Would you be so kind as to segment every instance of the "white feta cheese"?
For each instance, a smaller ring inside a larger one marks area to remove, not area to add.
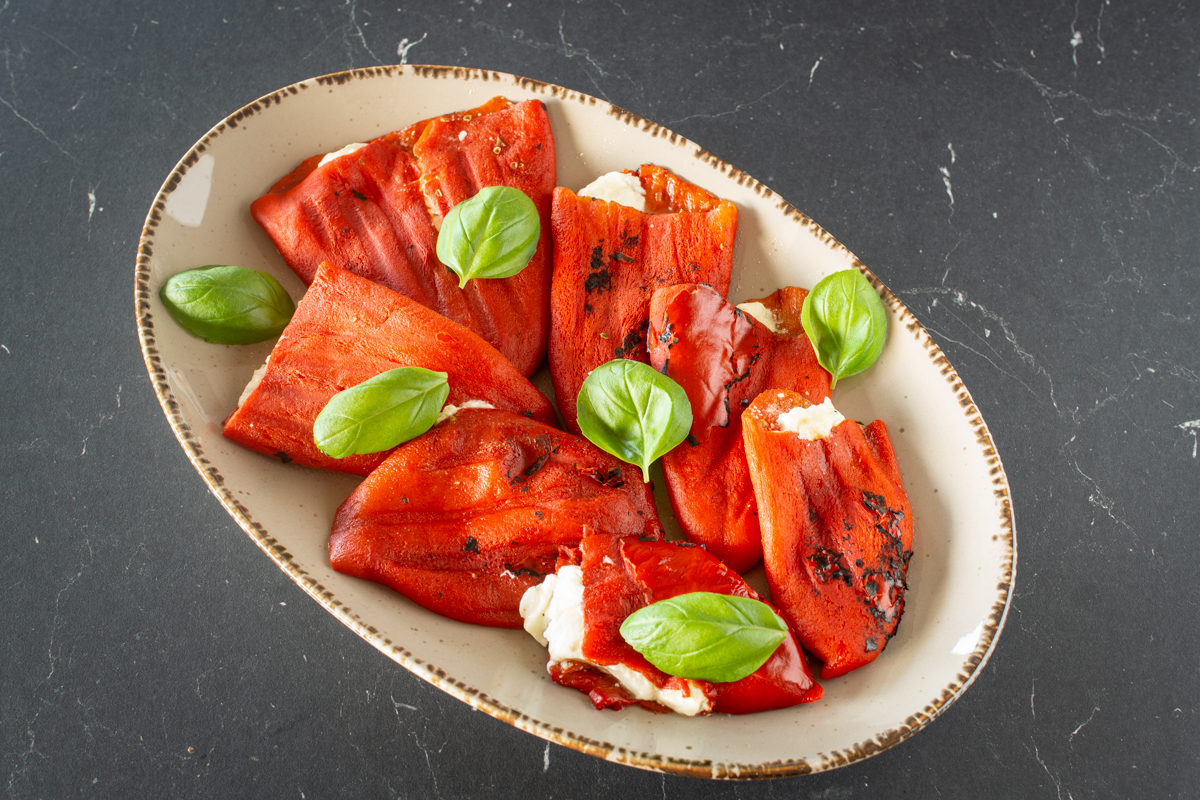
[[[640,180],[637,176],[621,172],[609,172],[599,177],[578,192],[578,196],[585,196],[617,203],[645,213],[645,191],[641,184]]]
[[[737,306],[741,311],[757,320],[767,327],[772,333],[778,333],[778,322],[773,312],[760,302],[747,302]]]
[[[366,143],[351,143],[337,151],[324,155],[318,164],[318,168],[342,156],[350,154],[366,146]]]
[[[544,617],[542,621],[526,622],[527,629],[540,627],[543,632],[539,640],[548,647],[550,658],[556,661],[585,660],[581,653],[584,628],[582,571],[579,566],[567,565],[559,569],[556,575],[547,577],[544,586],[550,577],[555,578],[547,590],[549,595],[544,604]],[[523,596],[521,607],[522,612],[526,609]],[[528,593],[539,587],[533,587]]]
[[[265,375],[269,362],[269,356],[267,361],[253,373],[251,379],[243,390],[237,402],[237,407],[241,407],[261,382]]]
[[[802,407],[798,406],[778,416],[779,430],[795,432],[802,438],[812,440],[826,439],[834,427],[844,421],[845,417],[834,408],[830,398],[826,398],[821,404]]]
[[[547,613],[551,602],[555,595],[558,579],[558,574],[551,574],[546,576],[543,582],[526,590],[522,596],[519,606],[519,611],[524,621],[524,629],[529,633],[544,647],[548,644],[545,635],[545,631],[550,619]],[[560,571],[568,569],[564,567]]]
[[[556,575],[549,575],[541,584],[531,587],[524,593],[519,608],[526,630],[542,644],[547,646],[551,661],[559,663],[570,661],[579,662],[598,668],[615,678],[636,699],[657,702],[678,713],[691,717],[711,710],[711,703],[697,683],[683,678],[689,686],[689,695],[677,689],[661,689],[639,672],[623,665],[599,665],[587,660],[581,651],[584,627],[582,570],[579,566],[567,565],[560,568]]]
[[[474,399],[468,399],[459,406],[447,403],[439,414],[434,424],[438,424],[452,417],[459,411],[465,409],[494,409],[493,405],[485,401]]]

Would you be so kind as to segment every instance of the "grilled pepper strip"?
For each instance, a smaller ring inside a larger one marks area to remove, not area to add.
[[[329,544],[332,567],[342,572],[382,583],[428,609],[457,620],[490,626],[522,627],[519,604],[524,591],[555,570],[560,547],[577,547],[585,530],[601,528],[653,538],[662,535],[649,489],[622,463],[580,438],[504,410],[463,409],[425,434],[402,445],[354,491],[337,512]]]
[[[659,688],[688,692],[690,682],[662,673],[623,640],[618,629],[628,615],[650,604],[691,592],[704,591],[763,600],[738,575],[702,548],[689,545],[604,534],[585,536],[580,545],[583,575],[584,631],[581,651],[592,664],[620,665],[639,672]],[[813,680],[795,637],[790,632],[770,658],[756,672],[739,681],[727,683],[692,681],[709,698],[713,712],[741,714],[787,707],[820,699],[824,690]],[[575,663],[552,665],[551,676],[558,683],[587,692],[597,708],[620,708],[634,703],[658,711],[666,710],[654,702],[637,700],[602,670]]]
[[[896,631],[903,610],[906,568],[913,552],[913,519],[886,426],[879,419],[864,427],[849,419],[834,426],[826,439],[809,440],[778,428],[779,415],[807,402],[794,392],[771,389],[758,396],[742,416],[748,464],[758,503],[763,537],[764,561],[772,597],[805,648],[823,661],[822,678],[837,677],[875,660]]]
[[[723,296],[729,288],[737,214],[734,204],[720,199],[658,167],[645,164],[636,172],[646,192],[648,213],[603,200],[581,197],[562,187],[555,188],[553,201],[554,271],[551,293],[550,369],[559,407],[568,428],[577,433],[576,398],[583,380],[596,367],[617,357],[648,362],[646,341],[651,293],[656,287],[690,281],[709,283]]]
[[[417,366],[449,374],[449,404],[459,405],[474,398],[552,425],[556,419],[553,406],[514,366],[484,340],[462,326],[382,286],[328,264],[323,264],[272,352],[261,381],[224,423],[223,435],[248,448],[290,462],[365,476],[386,458],[387,452],[334,459],[318,450],[313,441],[313,423],[332,395],[399,366]]]
[[[544,359],[549,328],[550,261],[549,256],[550,203],[556,175],[554,143],[544,105],[538,100],[514,104],[496,97],[480,108],[427,120],[369,142],[365,146],[318,167],[320,156],[308,159],[251,205],[251,214],[271,238],[291,269],[306,283],[312,282],[319,264],[326,259],[399,292],[471,329],[501,351],[524,375],[531,375]],[[530,196],[541,214],[542,236],[532,260],[523,271],[507,279],[473,280],[459,290],[457,278],[437,260],[435,248],[440,222],[450,209],[488,185],[514,186]]]
[[[694,413],[690,440],[666,454],[662,461],[667,490],[681,528],[690,541],[701,544],[736,571],[747,572],[763,555],[757,505],[747,466],[742,434],[742,412],[752,399],[769,386],[799,391],[811,402],[819,405],[830,393],[830,375],[820,367],[799,319],[807,291],[789,286],[759,301],[774,317],[776,332],[732,305],[710,287],[689,283],[655,290],[650,307],[650,364],[679,383],[686,390]]]

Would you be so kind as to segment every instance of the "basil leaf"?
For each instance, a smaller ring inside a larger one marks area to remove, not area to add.
[[[802,325],[815,350],[818,361],[832,376],[831,389],[835,387],[838,379],[859,373],[871,366],[881,353],[886,339],[886,313],[879,296],[864,275],[854,268],[834,273],[819,281],[805,299],[801,314]]]
[[[716,682],[737,681],[753,673],[766,662],[785,638],[788,630],[786,623],[765,603],[749,598],[705,592],[694,592],[655,603],[632,613],[621,625],[620,632],[625,641],[657,668],[673,676]]]
[[[295,304],[279,282],[269,274],[237,266],[212,265],[182,272],[169,278],[160,291],[160,297],[171,317],[188,331],[210,342],[221,344],[251,344],[278,336],[290,321],[295,309]]]
[[[502,186],[490,186],[482,189],[473,197],[456,205],[445,217],[437,239],[436,252],[439,260],[459,276],[462,289],[470,278],[505,278],[516,274],[526,267],[536,250],[540,234],[540,216],[534,202],[519,189]]]
[[[683,387],[646,364],[625,359],[616,359],[599,366],[584,381],[577,399],[577,421],[583,435],[603,450],[642,469],[644,482],[649,482],[649,467],[652,462],[684,440],[692,424],[691,406]]]
[[[314,443],[325,454],[335,458],[372,453],[388,450],[425,432],[432,427],[448,396],[448,374],[417,367],[401,367],[383,373],[335,395],[316,418],[313,431]]]

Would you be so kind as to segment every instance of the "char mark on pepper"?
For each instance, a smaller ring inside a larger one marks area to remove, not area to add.
[[[626,484],[622,479],[622,473],[620,468],[612,468],[606,473],[599,469],[595,469],[585,474],[602,485],[611,488],[618,488]]]
[[[643,355],[638,351],[642,344],[645,333],[649,325],[649,321],[643,321],[639,327],[631,330],[625,335],[621,346],[614,348],[614,355],[619,358],[623,357],[636,359]]]
[[[806,558],[814,564],[816,576],[821,583],[827,583],[831,580],[841,581],[849,588],[852,584],[853,577],[850,570],[845,566],[840,552],[824,547],[818,547]]]
[[[561,447],[555,444],[554,440],[549,435],[541,435],[534,438],[533,441],[535,446],[551,454],[555,454],[559,452]]]
[[[892,509],[886,505],[886,499],[881,495],[867,491],[863,491],[863,505],[869,510],[878,515],[882,516],[886,514],[895,516],[897,520],[904,520],[904,512],[900,510]]]
[[[523,476],[527,478],[531,477],[541,469],[549,458],[549,454],[544,454],[538,458],[523,471]]]
[[[629,222],[627,218],[624,222],[623,228],[621,236],[623,249],[632,249],[638,246],[639,240],[638,235],[631,235],[629,232]]]
[[[864,594],[861,599],[889,639],[894,635],[894,631],[886,632],[901,613],[904,605],[903,592],[906,587],[902,573],[896,572],[893,567],[884,571],[864,570],[863,575]]]
[[[603,269],[590,275],[585,281],[584,289],[590,294],[594,292],[601,293],[605,291],[611,291],[613,288],[611,280],[611,275],[607,269]]]
[[[666,345],[669,351],[679,340],[676,334],[674,323],[670,322],[667,316],[664,314],[662,330],[658,337],[659,342]]]

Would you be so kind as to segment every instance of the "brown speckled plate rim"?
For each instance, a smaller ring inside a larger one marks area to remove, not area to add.
[[[150,309],[150,270],[155,234],[170,194],[215,138],[247,119],[314,87],[409,74],[425,79],[479,81],[509,84],[567,102],[610,107],[609,114],[627,124],[690,151],[697,160],[768,200],[776,197],[768,187],[674,132],[630,112],[574,90],[505,73],[457,67],[402,65],[351,70],[306,80],[275,91],[239,109],[212,128],[180,160],[161,187],[147,215],[137,250],[135,292],[138,333],[144,360],[156,394],[171,427],[192,464],[227,511],[267,555],[305,591],[350,629],[414,674],[478,710],[546,740],[611,761],[645,769],[695,777],[734,779],[762,779],[810,774],[852,764],[895,746],[927,726],[966,690],[991,655],[1005,621],[1015,581],[1016,539],[1008,482],[988,428],[971,397],[944,354],[904,304],[834,237],[780,197],[775,206],[828,248],[844,256],[870,280],[910,334],[921,344],[958,399],[989,467],[994,495],[998,501],[1007,563],[986,623],[974,651],[966,658],[956,679],[901,725],[845,749],[820,754],[817,763],[805,759],[749,764],[680,759],[635,751],[587,738],[528,716],[455,679],[442,668],[421,659],[368,624],[303,569],[233,495],[191,431],[168,384],[166,372],[158,352]]]

